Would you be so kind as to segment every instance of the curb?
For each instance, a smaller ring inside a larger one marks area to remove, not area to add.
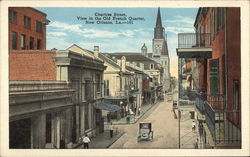
[[[104,148],[108,148],[113,144],[120,138],[125,134],[124,130],[118,137],[107,146]]]

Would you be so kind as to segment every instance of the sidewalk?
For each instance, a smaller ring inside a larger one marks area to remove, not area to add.
[[[127,124],[133,124],[137,122],[149,109],[155,105],[156,104],[150,104],[142,106],[140,115],[136,115],[134,116],[132,115],[131,114],[129,123],[127,121],[127,117],[129,116],[127,116],[123,118],[120,118],[122,119],[115,121],[117,120],[112,120],[112,124],[115,125]],[[160,103],[158,102],[160,101],[156,102],[156,103]]]
[[[196,120],[190,118],[190,114],[189,111],[183,111],[182,109],[181,113],[180,128],[180,139],[181,149],[196,149],[200,148],[199,143],[199,134],[197,126],[198,126],[196,123],[196,128],[193,132],[192,129],[192,122]],[[195,146],[196,142],[198,142],[197,144],[197,146]],[[198,138],[198,141],[197,140]]]
[[[114,131],[113,137],[111,138],[110,139],[110,134],[109,130],[105,130],[104,132],[92,138],[91,137],[91,141],[89,145],[89,149],[104,149],[109,147],[124,134],[124,131],[119,131],[121,130],[117,131],[119,130]],[[79,145],[75,148],[78,149],[84,149],[83,147],[83,143]]]

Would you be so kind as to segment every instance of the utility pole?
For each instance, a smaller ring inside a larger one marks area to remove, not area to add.
[[[181,146],[180,143],[180,124],[181,112],[182,111],[178,110],[178,129],[179,137],[178,135],[179,139],[179,143],[178,141],[179,146],[179,150]]]

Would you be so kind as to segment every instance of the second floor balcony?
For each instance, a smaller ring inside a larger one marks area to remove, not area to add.
[[[211,34],[209,33],[179,33],[178,36],[178,43],[177,54],[179,58],[211,58],[212,56],[211,36]]]

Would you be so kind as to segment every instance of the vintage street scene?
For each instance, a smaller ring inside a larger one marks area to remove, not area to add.
[[[120,7],[115,8],[75,7],[8,7],[9,69],[9,149],[242,149],[241,76],[241,7],[208,7],[186,8],[159,7],[138,8]]]

